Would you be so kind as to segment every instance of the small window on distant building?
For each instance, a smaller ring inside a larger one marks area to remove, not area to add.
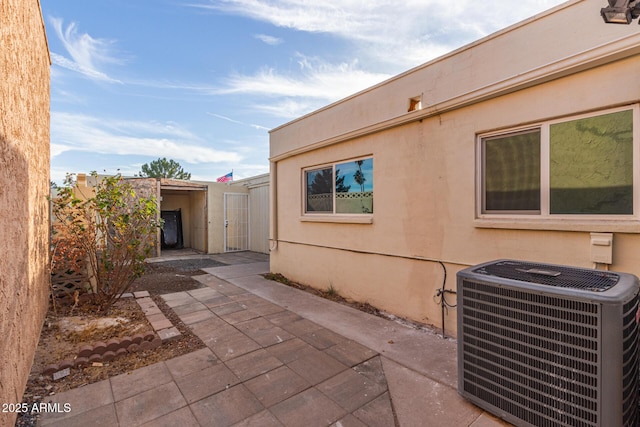
[[[421,109],[421,97],[415,97],[409,99],[409,105],[408,112],[419,110]]]

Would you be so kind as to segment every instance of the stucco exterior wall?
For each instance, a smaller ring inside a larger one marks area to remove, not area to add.
[[[250,221],[250,250],[256,252],[268,254],[269,250],[269,184],[268,183],[254,187],[250,187],[249,191]]]
[[[421,97],[424,111],[413,114],[437,113],[461,107],[468,103],[470,98],[491,98],[499,94],[516,90],[523,86],[531,86],[573,72],[569,67],[578,66],[585,60],[595,64],[607,59],[600,58],[607,45],[619,41],[620,56],[626,50],[640,51],[640,46],[628,36],[638,32],[637,25],[604,25],[599,13],[603,3],[597,0],[571,0],[545,12],[407,71],[384,82],[272,130],[279,136],[270,140],[270,156],[276,158],[289,153],[351,134],[357,135],[360,130],[372,125],[378,129],[394,124],[394,120],[408,119],[407,111],[410,98]]]
[[[49,71],[50,63],[39,1],[35,0],[5,0],[0,3],[0,106],[0,252],[0,328],[2,335],[0,342],[0,403],[17,403],[21,402],[46,310],[49,287],[49,214],[47,198],[49,191]],[[0,426],[9,426],[15,423],[16,413],[0,413]]]
[[[202,252],[207,252],[207,205],[208,207],[206,191],[201,191],[199,192],[192,192],[190,196],[191,220],[191,247]]]
[[[614,232],[613,263],[609,268],[640,275],[640,220],[486,220],[477,216],[477,142],[479,134],[619,106],[634,105],[640,102],[637,72],[640,67],[640,26],[615,26],[603,24],[598,12],[603,5],[594,0],[570,1],[546,13],[417,68],[384,83],[271,131],[272,191],[272,238],[271,270],[294,280],[324,289],[333,286],[340,294],[415,320],[442,327],[442,311],[436,296],[439,288],[456,289],[456,272],[466,267],[494,259],[511,258],[592,268],[589,232]],[[303,213],[303,168],[369,156],[373,157],[374,211],[368,222],[355,223],[334,218],[311,220]],[[456,310],[445,310],[444,324],[448,334],[456,333]],[[423,110],[407,113],[408,98],[423,96]],[[448,301],[455,305],[455,296],[449,295]]]

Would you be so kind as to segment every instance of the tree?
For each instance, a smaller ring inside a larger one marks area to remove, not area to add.
[[[362,168],[363,160],[357,160],[356,163],[359,169],[355,172],[353,177],[355,182],[360,185],[360,193],[359,198],[361,203],[362,213],[371,213],[370,209],[365,207],[363,199],[364,188],[364,184],[366,181],[366,179],[363,172],[362,173]]]
[[[340,176],[340,170],[336,168],[336,192],[343,193],[349,192],[349,190],[351,186],[349,185],[344,186],[344,182],[345,176]]]
[[[146,164],[142,165],[141,170],[138,176],[142,177],[159,178],[171,178],[187,180],[191,179],[191,173],[185,172],[178,162],[164,158],[158,158],[158,159]]]
[[[71,175],[67,177],[66,186],[60,189],[57,197],[51,199],[52,211],[55,218],[52,224],[52,260],[53,268],[72,269],[77,268],[74,262],[81,258],[87,260],[92,293],[103,312],[107,312],[111,306],[131,285],[135,279],[144,273],[145,259],[149,256],[154,245],[157,229],[162,226],[158,216],[158,204],[154,197],[148,198],[138,197],[130,183],[125,182],[120,175],[98,179],[97,172],[91,172],[97,183],[94,196],[82,199],[76,194]]]
[[[333,173],[332,169],[325,169],[315,174],[312,183],[308,187],[308,194],[329,194],[333,193]],[[345,186],[344,183],[345,176],[340,176],[340,170],[336,169],[335,184],[336,192],[348,192],[350,188],[350,185]]]
[[[358,166],[358,170],[355,172],[354,177],[354,181],[361,186],[361,190],[359,191],[364,192],[364,183],[366,179],[362,171],[362,167],[363,161],[359,160],[355,162]]]

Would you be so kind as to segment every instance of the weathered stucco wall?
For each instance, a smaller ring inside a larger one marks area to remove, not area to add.
[[[503,31],[368,90],[271,131],[272,190],[272,237],[271,271],[324,290],[331,286],[345,296],[370,303],[392,313],[442,327],[442,312],[437,295],[444,282],[443,266],[447,269],[446,289],[456,289],[456,272],[470,265],[501,258],[511,258],[592,268],[590,253],[590,232],[614,232],[612,269],[640,275],[640,217],[622,219],[574,218],[481,218],[477,210],[478,136],[486,132],[536,125],[541,122],[623,106],[637,110],[640,97],[637,74],[640,64],[640,26],[606,26],[598,13],[602,5],[596,0],[571,1],[552,11]],[[364,157],[373,157],[374,213],[367,220],[357,224],[344,218],[326,218],[303,213],[304,169]],[[447,333],[456,333],[456,310],[451,308],[444,314]],[[407,112],[407,99],[423,93],[423,110]],[[634,187],[640,186],[640,176],[636,175]],[[454,305],[455,295],[447,298]]]
[[[191,215],[191,224],[190,228],[191,240],[190,244],[193,249],[204,252],[207,252],[207,232],[208,228],[207,221],[207,191],[192,191],[189,196]]]
[[[47,198],[49,191],[49,56],[40,7],[38,0],[3,0],[0,4],[0,114],[0,333],[0,403],[20,403],[32,362],[47,306],[49,275],[49,253],[48,248],[49,226],[49,214]],[[0,426],[14,425],[16,413],[0,413]]]

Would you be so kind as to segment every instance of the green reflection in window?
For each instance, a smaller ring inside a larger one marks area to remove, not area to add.
[[[550,125],[550,214],[633,214],[633,115],[631,110],[613,113]]]
[[[484,211],[523,211],[527,212],[540,210],[540,130],[535,130],[492,138],[484,139],[484,178],[485,200]]]

